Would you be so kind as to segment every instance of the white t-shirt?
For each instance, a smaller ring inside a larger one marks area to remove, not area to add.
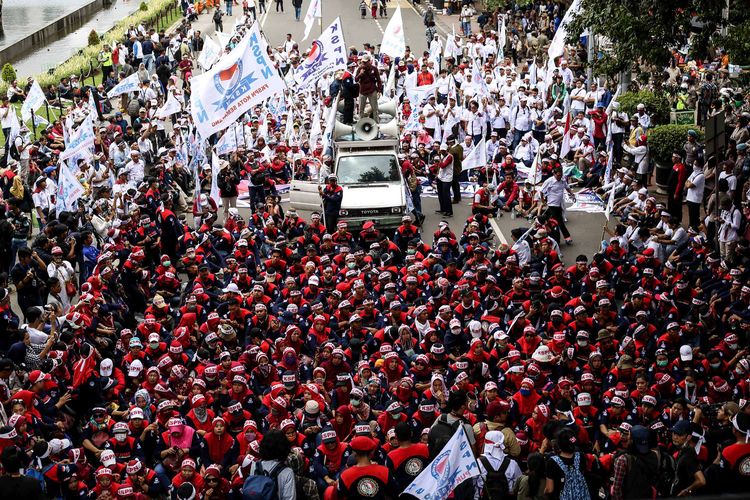
[[[687,202],[700,203],[703,201],[703,196],[705,184],[705,177],[702,170],[694,170],[688,178],[688,179],[694,186],[687,189],[686,198]]]

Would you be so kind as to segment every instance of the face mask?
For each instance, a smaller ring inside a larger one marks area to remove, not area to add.
[[[126,440],[127,436],[127,434],[123,433],[117,433],[119,434],[115,434],[115,439],[119,442],[123,442]]]
[[[165,266],[163,267],[170,267],[171,265],[171,261],[164,261],[163,265]]]
[[[519,390],[519,391],[522,396],[528,396],[531,394],[531,390],[529,389],[523,388]]]
[[[738,345],[739,344],[733,343],[729,344],[727,344],[728,348],[732,349],[733,350],[737,349]]]
[[[392,413],[390,414],[392,419],[397,420],[400,418],[401,414],[401,412],[397,412],[399,413]]]
[[[391,292],[385,292],[385,295],[386,299],[390,301],[391,300],[395,297],[395,293]]]
[[[361,404],[361,400],[355,399],[351,399],[350,402],[352,405],[353,406],[357,407]]]
[[[157,349],[159,347],[159,343],[157,342],[152,342],[148,345],[153,349]]]
[[[710,367],[714,369],[717,369],[721,367],[721,363],[719,362],[717,363],[710,363]]]
[[[687,382],[685,384],[686,388],[691,389],[695,387],[695,383],[691,383]]]
[[[266,364],[264,365],[260,365],[259,368],[262,373],[266,374],[270,372],[271,365],[270,364]]]
[[[356,265],[356,263],[354,262],[351,262],[347,263],[347,268],[352,269],[354,269]]]
[[[204,407],[196,407],[194,410],[194,412],[198,418],[204,418],[204,417],[207,413],[207,409]]]
[[[657,366],[662,367],[667,366],[668,362],[668,360],[657,360]]]
[[[577,344],[582,347],[586,347],[588,345],[588,341],[584,340],[579,340],[578,339]]]

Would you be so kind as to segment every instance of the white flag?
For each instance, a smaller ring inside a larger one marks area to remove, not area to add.
[[[192,78],[191,113],[197,130],[204,139],[216,132],[228,127],[250,108],[272,96],[284,93],[285,84],[265,51],[257,22],[231,52],[223,57],[210,71]]]
[[[221,202],[220,193],[218,185],[218,176],[220,168],[220,163],[219,158],[215,152],[212,152],[211,180],[211,184],[210,197],[213,199],[217,206],[221,206]]]
[[[237,150],[237,137],[236,135],[237,131],[235,126],[226,130],[216,143],[215,148],[216,154],[221,155],[225,155]]]
[[[339,101],[337,95],[337,99],[333,102],[330,110],[327,116],[326,123],[323,136],[323,154],[329,154],[328,151],[333,141],[333,133],[335,125],[337,112],[338,103]]]
[[[384,32],[380,50],[381,54],[385,54],[395,58],[399,58],[404,56],[406,47],[404,29],[400,7],[399,5],[390,20]]]
[[[504,49],[506,42],[506,24],[505,15],[501,15],[498,21],[500,25],[498,29],[499,36],[498,37],[498,59],[504,59]]]
[[[315,23],[315,18],[322,18],[321,5],[321,0],[311,0],[310,4],[304,18],[305,30],[304,36],[302,40],[303,41],[307,39]]]
[[[21,125],[18,119],[18,117],[14,106],[11,106],[9,111],[10,123],[9,143],[12,143],[20,134]]]
[[[478,96],[490,96],[490,92],[487,84],[485,80],[484,72],[479,64],[479,59],[475,57],[473,64],[473,83],[475,84]]]
[[[203,49],[198,59],[198,62],[204,70],[210,69],[215,62],[221,57],[223,50],[211,37],[206,37],[204,43]]]
[[[139,89],[140,82],[137,71],[136,72],[122,80],[114,87],[107,93],[108,98],[115,97],[125,93],[136,91]]]
[[[312,119],[312,123],[310,128],[309,137],[309,144],[311,148],[314,148],[316,144],[322,133],[322,129],[320,124],[321,112],[320,107],[316,107]]]
[[[31,114],[39,109],[43,104],[46,98],[40,86],[37,81],[34,81],[31,86],[21,109],[21,115],[24,122],[31,120]]]
[[[313,41],[308,55],[296,69],[294,76],[298,89],[302,89],[317,82],[324,73],[346,68],[347,58],[347,49],[345,43],[340,19],[336,18],[323,32],[318,39]]]
[[[459,425],[457,430],[442,450],[431,463],[427,465],[417,477],[403,492],[422,500],[444,500],[461,483],[480,474],[478,465],[475,459],[463,425]]]
[[[220,47],[222,51],[229,43],[231,39],[231,34],[227,33],[220,32],[216,31],[215,34],[217,38]],[[204,46],[205,48],[205,43]]]
[[[70,136],[68,141],[66,141],[66,148],[60,155],[60,160],[66,160],[82,154],[89,148],[94,147],[95,135],[93,127],[93,122],[89,114],[84,121],[79,126]]]
[[[395,82],[396,64],[392,63],[383,93],[388,99],[392,98],[395,88]]]
[[[73,174],[65,162],[60,162],[58,187],[56,201],[56,211],[58,215],[63,211],[72,212],[77,209],[77,202],[80,197],[84,195],[85,191],[83,186]]]
[[[472,149],[465,153],[462,163],[462,171],[470,170],[471,169],[486,166],[487,160],[486,143],[484,137],[472,148]]]
[[[158,109],[156,114],[159,119],[165,119],[174,114],[178,113],[182,110],[182,106],[172,92],[169,92],[167,99],[164,105]]]
[[[548,54],[547,69],[545,75],[545,83],[544,87],[548,88],[551,83],[553,72],[556,66],[555,62],[555,58],[563,55],[565,49],[566,39],[568,35],[567,26],[573,19],[581,9],[582,0],[574,0],[566,12],[552,40],[548,49]]]

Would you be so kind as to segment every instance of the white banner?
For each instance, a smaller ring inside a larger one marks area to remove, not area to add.
[[[61,160],[60,164],[58,186],[56,201],[56,213],[59,215],[62,211],[72,212],[77,210],[77,200],[85,193],[85,189],[71,171],[65,162]]]
[[[486,166],[487,162],[486,142],[484,136],[472,149],[465,153],[462,163],[462,171],[463,171]]]
[[[399,5],[391,18],[384,32],[380,50],[381,54],[386,54],[394,58],[404,57],[406,46],[404,29],[401,12]]]
[[[220,59],[210,71],[192,78],[191,113],[197,130],[204,139],[215,133],[228,127],[252,106],[284,91],[285,85],[267,54],[256,21],[247,34],[231,52]]]
[[[572,20],[576,14],[580,11],[582,0],[574,0],[566,12],[552,40],[548,49],[548,53],[547,70],[545,76],[545,88],[548,88],[551,83],[552,75],[556,65],[554,59],[564,54],[567,35],[567,26]]]
[[[437,82],[433,84],[423,85],[414,87],[406,90],[407,96],[410,100],[412,107],[420,105],[427,100],[430,95],[434,95],[439,85]]]
[[[304,36],[302,40],[303,41],[307,39],[315,23],[315,18],[322,18],[321,5],[321,0],[311,0],[310,4],[304,18],[305,30]]]
[[[475,459],[463,425],[459,425],[455,433],[442,450],[436,457],[403,492],[422,500],[445,500],[455,488],[464,481],[480,474],[477,462]]]
[[[179,101],[172,92],[169,91],[167,99],[164,105],[157,110],[156,116],[160,119],[165,119],[174,114],[178,113],[183,109]]]
[[[221,56],[223,49],[210,37],[206,37],[204,43],[203,49],[198,59],[198,62],[205,71],[209,70],[212,66]]]
[[[72,134],[66,142],[66,148],[60,155],[60,160],[66,160],[82,153],[88,148],[90,148],[94,146],[95,135],[91,115],[88,115],[87,117]]]
[[[24,122],[31,120],[32,113],[38,110],[43,104],[46,98],[40,86],[37,81],[34,81],[31,86],[24,102],[21,108],[21,115]]]
[[[340,19],[338,17],[321,35],[318,39],[314,40],[308,55],[295,70],[294,78],[299,90],[317,82],[322,75],[327,72],[346,68],[347,58],[347,52]]]
[[[137,73],[134,73],[121,81],[107,93],[107,97],[110,98],[118,96],[125,93],[136,91],[138,90],[140,85],[140,81]]]

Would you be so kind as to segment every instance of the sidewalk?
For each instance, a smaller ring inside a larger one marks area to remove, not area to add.
[[[453,33],[455,27],[455,33],[460,35],[461,31],[459,17],[458,11],[450,15],[443,14],[443,10],[434,9],[435,16],[434,17],[436,26],[440,35],[445,37],[449,36]],[[423,19],[423,17],[428,7],[431,3],[427,0],[422,0],[421,3],[417,4],[410,0],[410,3]],[[473,19],[472,28],[477,25]]]

